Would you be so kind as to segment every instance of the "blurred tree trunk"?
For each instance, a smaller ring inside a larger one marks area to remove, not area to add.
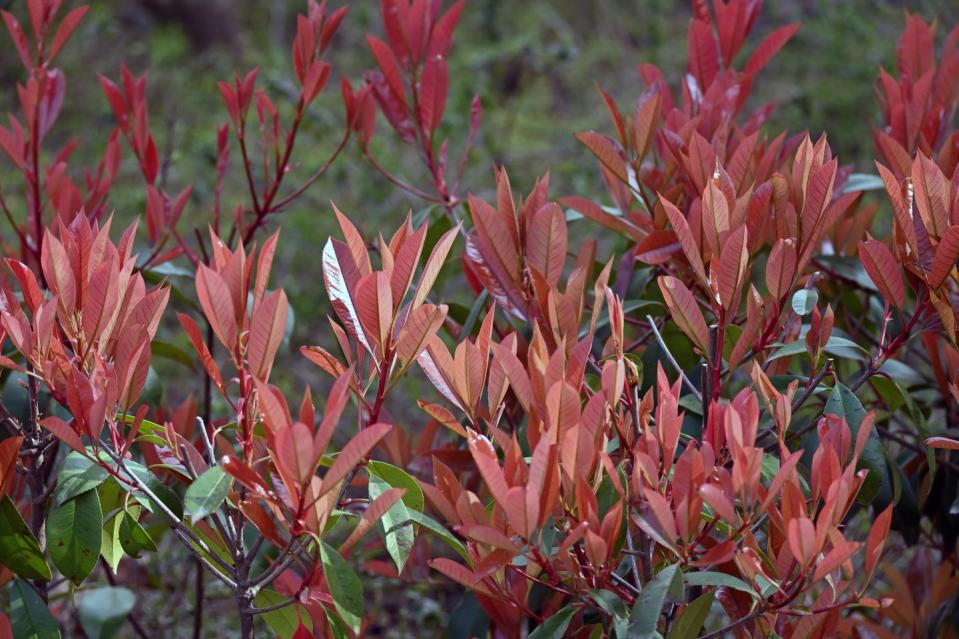
[[[235,14],[235,3],[225,0],[139,0],[140,5],[159,22],[179,24],[195,51],[200,52],[214,46],[220,46],[232,49],[238,49],[240,44],[239,34],[240,24]]]

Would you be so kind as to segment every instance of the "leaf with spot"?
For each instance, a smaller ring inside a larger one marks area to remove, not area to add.
[[[101,528],[103,524],[103,515],[98,494],[96,490],[88,490],[49,512],[46,524],[48,549],[52,562],[62,574],[78,585],[91,573],[96,564],[101,546]]]

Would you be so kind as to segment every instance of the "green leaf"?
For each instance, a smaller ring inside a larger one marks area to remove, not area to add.
[[[80,494],[98,487],[109,475],[106,469],[78,452],[74,451],[67,455],[57,478],[57,484],[54,494],[54,505],[58,506]]]
[[[465,561],[470,562],[472,561],[464,544],[449,531],[434,519],[427,515],[414,510],[408,509],[408,515],[413,522],[425,528],[447,544],[462,557]]]
[[[818,301],[818,293],[816,289],[802,289],[795,292],[792,298],[791,303],[793,309],[798,315],[803,316],[810,314],[815,307]]]
[[[124,465],[129,472],[134,474],[178,519],[182,519],[183,513],[183,506],[177,494],[158,479],[149,469],[135,461],[125,460]],[[157,506],[149,496],[142,490],[137,490],[132,494],[142,505],[152,512]]]
[[[662,570],[650,581],[646,584],[636,601],[630,614],[629,635],[630,639],[652,639],[658,636],[657,628],[659,617],[669,592],[677,587],[675,583],[682,584],[682,573],[677,565],[671,565]]]
[[[78,615],[82,626],[89,639],[110,639],[115,636],[124,623],[135,602],[135,596],[129,589],[120,587],[102,587],[82,593],[78,606]]]
[[[78,585],[91,573],[96,564],[101,546],[101,529],[103,522],[103,515],[98,494],[95,490],[89,490],[68,501],[50,512],[47,521],[48,552],[53,563],[62,574]]]
[[[685,574],[685,581],[687,585],[694,586],[703,586],[726,587],[746,593],[754,597],[759,598],[758,594],[748,583],[741,579],[728,574],[714,571],[698,571]]]
[[[261,616],[273,632],[282,639],[291,639],[301,622],[310,631],[313,627],[312,620],[302,604],[293,601],[291,604],[262,614]],[[256,597],[254,602],[257,607],[264,608],[279,604],[288,599],[288,597],[272,590],[262,590]]]
[[[111,477],[100,486],[97,490],[101,504],[101,508],[105,514],[106,518],[102,527],[100,553],[115,574],[118,565],[124,554],[120,538],[120,530],[122,523],[123,508],[125,504],[126,492],[116,479]]]
[[[685,639],[689,637],[698,637],[713,602],[715,590],[711,590],[702,595],[689,604],[680,616],[672,625],[666,639]]]
[[[321,558],[327,582],[338,612],[345,623],[357,633],[359,630],[365,607],[362,583],[350,564],[334,549],[321,540],[320,544]]]
[[[528,635],[528,639],[562,639],[576,611],[573,606],[569,605],[556,612],[542,623],[536,627],[534,631]]]
[[[785,357],[789,357],[804,353],[806,352],[806,345],[804,340],[800,339],[784,345],[770,355],[767,361],[771,361]]]
[[[19,579],[14,581],[11,587],[10,606],[10,618],[14,639],[59,639],[61,635],[57,624],[46,605],[30,585]]]
[[[613,618],[613,623],[614,635],[619,639],[625,639],[631,636],[629,632],[629,612],[624,601],[617,595],[607,590],[590,590],[589,593],[591,598],[605,611]]]
[[[118,530],[118,538],[123,551],[127,554],[133,557],[138,557],[142,551],[146,551],[153,552],[157,550],[156,544],[144,528],[130,512],[124,512]]]
[[[461,335],[466,336],[472,335],[473,328],[478,320],[480,313],[484,307],[489,294],[487,290],[484,288],[478,296],[470,310],[469,314],[466,320],[463,324]]]
[[[9,496],[4,495],[0,501],[0,562],[19,576],[25,578],[43,580],[50,580],[52,575],[44,559],[39,544],[18,511],[16,506]]]
[[[410,508],[419,512],[423,512],[425,500],[423,490],[417,481],[405,471],[393,465],[379,461],[370,461],[367,466],[369,473],[383,480],[391,487],[406,489],[401,501]]]
[[[385,543],[387,551],[397,567],[397,571],[401,573],[412,550],[415,539],[415,532],[409,516],[410,510],[403,501],[399,500],[390,507],[378,520],[376,526]],[[390,484],[379,477],[371,473],[369,477],[368,491],[371,502],[391,488]]]
[[[184,500],[184,506],[194,522],[200,521],[211,513],[218,509],[226,498],[232,485],[232,477],[228,475],[218,466],[213,466],[200,475],[187,489]]]
[[[869,471],[857,499],[860,503],[869,504],[883,485],[889,482],[887,465],[882,445],[877,434],[873,430],[870,434],[859,463],[860,468],[864,467]],[[826,403],[824,413],[836,415],[844,418],[851,431],[852,441],[855,442],[861,425],[866,413],[860,401],[852,391],[841,383],[836,383]]]
[[[868,353],[863,347],[849,339],[836,335],[831,335],[827,341],[824,350],[837,357],[862,361],[866,361]]]

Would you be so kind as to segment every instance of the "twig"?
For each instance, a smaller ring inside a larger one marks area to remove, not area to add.
[[[667,347],[651,315],[646,315],[647,320],[650,325],[657,342],[670,363],[680,376],[690,391],[699,402],[703,402],[703,396],[698,389],[694,386]]]

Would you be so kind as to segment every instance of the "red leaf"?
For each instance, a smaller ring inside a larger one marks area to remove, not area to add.
[[[377,423],[366,427],[351,439],[336,457],[332,465],[323,478],[322,485],[315,499],[321,498],[337,486],[356,465],[360,463],[380,440],[391,430],[392,426],[384,423]]]
[[[337,245],[344,246],[331,238],[324,247],[322,259],[325,285],[334,310],[345,327],[357,340],[363,346],[372,353],[372,348],[365,334],[350,293],[350,287],[355,286],[356,282],[347,280],[342,269]],[[354,266],[353,275],[357,275]]]
[[[312,432],[306,425],[300,422],[295,422],[292,426],[280,429],[276,434],[273,452],[276,458],[278,468],[282,469],[284,475],[296,481],[294,486],[288,486],[291,492],[307,485],[313,476],[318,458],[314,453]]]
[[[658,281],[665,302],[670,311],[672,317],[681,330],[685,333],[704,354],[709,353],[709,335],[705,320],[692,293],[680,280],[671,276],[662,276]]]
[[[419,100],[420,120],[430,133],[435,132],[442,118],[447,98],[448,84],[448,71],[446,62],[442,54],[432,54],[427,59],[423,67],[420,83]]]
[[[959,450],[959,441],[950,438],[942,437],[931,437],[926,439],[925,440],[925,444],[930,447],[949,450]]]
[[[946,229],[941,238],[935,252],[932,269],[927,276],[930,287],[937,288],[944,282],[956,266],[956,262],[959,258],[959,226],[953,226]]]
[[[770,295],[776,300],[780,300],[790,291],[796,275],[797,261],[795,242],[792,238],[781,238],[773,245],[768,257],[765,272],[765,281]]]
[[[426,226],[422,225],[418,230],[406,237],[399,249],[395,254],[393,268],[390,274],[390,285],[394,310],[398,309],[405,298],[420,259],[426,236]]]
[[[62,419],[55,416],[49,416],[40,421],[42,426],[75,451],[85,454],[82,440],[75,430]]]
[[[14,473],[16,469],[16,463],[20,447],[23,440],[21,435],[16,437],[8,437],[0,442],[0,495],[6,494],[5,487],[9,479]]]
[[[719,263],[718,284],[719,296],[727,312],[734,314],[738,308],[743,285],[746,277],[748,262],[748,244],[746,227],[742,226],[740,232],[731,232],[722,248]]]
[[[204,264],[198,266],[196,277],[196,288],[200,304],[206,317],[222,345],[232,354],[237,345],[237,330],[235,311],[229,287],[221,275]]]
[[[659,200],[663,203],[664,209],[688,262],[702,285],[708,288],[709,284],[702,258],[700,249],[693,235],[687,219],[677,207],[660,195]]]
[[[688,31],[688,49],[689,53],[688,70],[698,82],[700,89],[704,94],[713,82],[719,70],[719,51],[710,24],[701,20],[691,20]]]
[[[390,283],[388,273],[377,271],[361,278],[356,288],[356,307],[363,330],[378,348],[374,355],[383,358],[389,336],[393,318],[393,304]]]
[[[222,376],[216,363],[206,344],[201,331],[199,327],[191,317],[181,313],[176,313],[182,326],[186,332],[194,349],[199,356],[205,370],[220,390],[225,392]]]
[[[436,243],[421,273],[411,301],[411,308],[415,308],[423,302],[433,285],[461,228],[460,223],[445,233]]]
[[[60,24],[51,46],[48,58],[48,62],[54,59],[69,39],[89,9],[89,6],[80,6],[69,12],[64,18]]]
[[[864,564],[867,580],[871,577],[880,560],[890,527],[893,510],[893,504],[890,504],[874,521],[871,526],[866,545]]]
[[[799,23],[794,23],[775,30],[769,35],[759,44],[751,55],[744,68],[744,73],[749,76],[754,76],[765,67],[768,63],[791,38],[795,34],[799,27]]]
[[[667,229],[658,229],[647,235],[635,248],[635,260],[648,264],[657,265],[669,262],[676,253],[683,249],[674,231]]]
[[[402,75],[393,52],[386,43],[376,37],[371,35],[367,35],[367,42],[381,70],[395,100],[399,102],[405,106],[405,93]]]
[[[247,355],[252,371],[257,377],[264,380],[268,378],[277,352],[282,342],[286,328],[288,304],[286,295],[284,291],[280,290],[270,294],[257,306],[252,315],[249,336]]]
[[[560,204],[581,213],[585,217],[612,230],[619,232],[636,242],[643,240],[646,235],[643,230],[636,226],[624,217],[608,212],[592,201],[581,197],[570,196],[559,200]]]
[[[615,177],[625,184],[629,184],[629,180],[626,163],[614,141],[605,135],[592,131],[575,133],[576,139],[586,146]]]
[[[387,490],[379,495],[364,512],[356,526],[345,541],[339,547],[339,553],[345,554],[368,532],[374,527],[383,516],[405,493],[405,489],[393,487]]]
[[[437,558],[428,562],[431,567],[452,580],[467,588],[483,594],[491,594],[488,588],[476,576],[472,571],[450,559],[446,558]]]
[[[868,240],[860,243],[859,255],[865,269],[870,278],[876,285],[880,292],[886,300],[901,309],[905,299],[905,289],[901,273],[898,264],[890,251],[885,244],[878,240]]]
[[[526,237],[526,259],[528,264],[539,272],[551,286],[556,286],[561,278],[566,257],[568,237],[564,213],[558,205],[550,204],[541,208],[534,213]]]
[[[396,353],[401,363],[406,367],[416,359],[442,325],[447,313],[447,305],[436,306],[431,304],[425,304],[414,309],[410,312],[397,340],[396,347]]]

